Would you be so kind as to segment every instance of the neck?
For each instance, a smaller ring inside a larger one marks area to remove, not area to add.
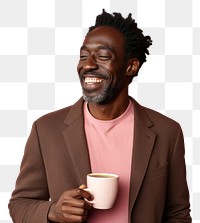
[[[88,103],[88,108],[92,116],[97,119],[102,120],[111,120],[116,118],[123,114],[127,108],[129,104],[129,98],[127,94],[127,97],[122,100],[118,99],[114,101],[109,103],[110,104],[103,105],[96,103]]]

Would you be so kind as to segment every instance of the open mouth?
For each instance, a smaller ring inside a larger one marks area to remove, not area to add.
[[[103,79],[95,77],[85,77],[84,80],[86,84],[93,84],[100,83],[104,80]]]

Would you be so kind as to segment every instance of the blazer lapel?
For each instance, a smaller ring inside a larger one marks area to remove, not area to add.
[[[83,101],[81,98],[76,104],[71,107],[71,109],[64,122],[66,126],[64,130],[63,129],[63,133],[67,147],[69,151],[77,174],[78,180],[80,185],[82,184],[86,184],[86,176],[91,170],[87,145],[84,128],[84,121],[82,105],[83,107]]]
[[[149,161],[153,148],[156,137],[156,133],[151,130],[150,127],[154,125],[153,124],[149,117],[147,115],[143,107],[138,104],[134,99],[132,99],[134,106],[134,142],[133,146],[132,165],[131,175],[130,190],[130,211],[131,211],[133,207],[137,197],[148,166]]]

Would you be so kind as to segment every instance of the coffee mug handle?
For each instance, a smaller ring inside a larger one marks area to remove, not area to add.
[[[84,200],[91,204],[94,204],[95,202],[94,198],[93,200],[89,200],[85,198],[84,199]],[[91,189],[89,188],[85,188],[82,190],[84,190],[91,193]]]

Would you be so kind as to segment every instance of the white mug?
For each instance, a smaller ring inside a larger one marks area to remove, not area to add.
[[[87,175],[87,186],[86,190],[90,192],[93,196],[95,198],[91,201],[89,201],[87,202],[93,203],[93,207],[99,209],[108,209],[112,208],[117,196],[118,188],[119,176],[115,174],[105,173],[91,173]]]

